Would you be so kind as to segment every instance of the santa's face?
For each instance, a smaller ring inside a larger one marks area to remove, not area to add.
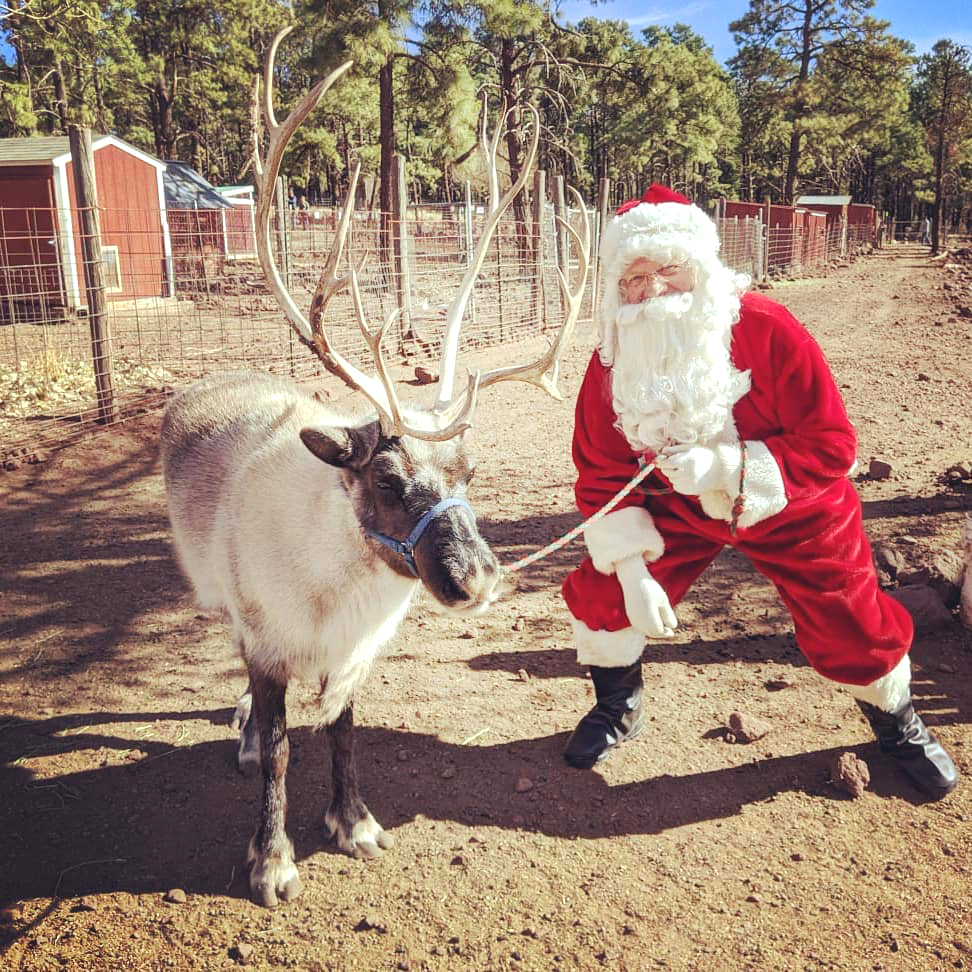
[[[738,315],[739,299],[735,277],[714,258],[708,262],[695,260],[681,264],[661,263],[642,256],[629,265],[621,276],[612,330],[614,337],[612,377],[613,402],[620,428],[634,449],[655,451],[669,443],[710,442],[732,434],[732,406],[748,387],[748,378],[732,366],[729,352],[732,326]]]
[[[638,304],[648,299],[671,294],[691,292],[695,285],[695,268],[688,262],[663,264],[645,257],[640,257],[632,262],[618,281],[619,300],[623,304]]]

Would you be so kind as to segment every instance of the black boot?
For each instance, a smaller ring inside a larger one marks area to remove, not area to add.
[[[589,768],[608,755],[610,749],[622,741],[634,737],[641,731],[643,723],[641,701],[643,682],[640,660],[625,668],[590,666],[590,674],[594,684],[597,703],[593,709],[583,717],[569,739],[564,755],[566,762],[576,768]]]
[[[868,719],[883,752],[892,756],[914,785],[931,797],[940,798],[952,791],[957,784],[958,773],[948,754],[916,713],[910,695],[895,712],[885,712],[870,704],[858,700],[857,704]]]

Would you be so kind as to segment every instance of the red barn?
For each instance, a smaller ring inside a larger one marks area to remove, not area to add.
[[[3,303],[17,308],[23,320],[52,319],[57,308],[67,313],[87,307],[70,141],[66,135],[45,137],[0,139],[0,295],[6,298]],[[171,291],[171,257],[162,181],[164,164],[114,136],[93,136],[92,142],[107,296],[111,300],[170,295]]]

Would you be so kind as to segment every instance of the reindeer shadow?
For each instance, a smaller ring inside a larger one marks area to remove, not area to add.
[[[97,731],[98,724],[155,720],[198,720],[225,725],[232,712],[228,709],[184,712],[88,713],[44,720],[7,720],[0,736],[4,801],[0,816],[8,855],[0,876],[0,903],[38,898],[64,899],[102,892],[159,893],[176,886],[195,894],[248,896],[244,850],[259,818],[261,780],[240,776],[235,767],[236,738],[227,727],[225,739],[178,747]],[[687,824],[736,816],[746,807],[786,790],[800,790],[825,799],[841,799],[827,783],[828,766],[836,748],[765,759],[745,765],[676,776],[661,772],[642,781],[612,786],[598,773],[568,769],[561,758],[566,732],[481,747],[453,744],[423,733],[378,727],[358,727],[359,773],[365,802],[386,829],[398,830],[399,845],[408,846],[408,824],[418,816],[475,827],[484,825],[563,838],[599,839],[631,834],[658,834]],[[324,840],[322,826],[329,763],[326,739],[303,725],[291,729],[288,829],[300,861],[335,849]],[[120,762],[38,780],[15,761],[26,745],[52,739],[62,742],[61,752],[105,749],[116,754],[137,747],[145,754],[137,763]],[[921,801],[902,790],[891,769],[878,768],[871,786],[876,793]],[[536,782],[532,791],[497,800],[522,775]],[[611,814],[589,812],[610,800]],[[452,766],[456,775],[444,779],[443,768]]]

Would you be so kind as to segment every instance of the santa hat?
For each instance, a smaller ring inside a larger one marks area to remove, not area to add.
[[[615,217],[608,223],[602,234],[600,252],[605,287],[615,288],[622,273],[636,258],[643,257],[664,263],[679,262],[694,257],[711,257],[718,254],[719,239],[715,223],[686,197],[662,185],[652,184],[640,199],[631,200],[618,207]]]

